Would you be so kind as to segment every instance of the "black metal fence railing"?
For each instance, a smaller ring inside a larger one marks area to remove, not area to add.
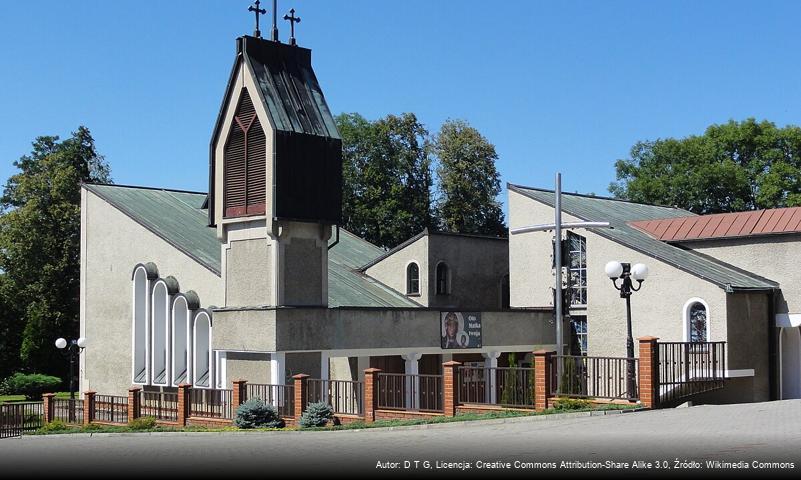
[[[635,401],[639,400],[638,374],[639,362],[637,358],[615,357],[603,357],[556,355],[551,357],[551,385],[550,392],[555,396],[578,398],[593,398]],[[629,382],[629,369],[631,369],[631,381]]]
[[[171,392],[148,392],[142,391],[140,395],[140,415],[154,418],[163,421],[174,422],[178,420],[178,394]]]
[[[726,365],[725,342],[658,342],[658,369],[659,403],[671,403],[681,399],[723,387],[726,376]]]
[[[128,400],[127,396],[100,395],[94,395],[94,420],[102,422],[115,423],[123,424],[128,422]]]
[[[519,408],[534,408],[535,404],[534,395],[534,369],[519,367],[476,367],[462,366],[458,368],[456,377],[458,394],[456,401],[462,404],[485,404]]]
[[[84,401],[81,399],[65,399],[53,397],[52,401],[53,415],[53,420],[58,420],[70,424],[83,424],[84,406]]]
[[[43,402],[16,402],[12,403],[0,404],[0,438],[7,438],[21,436],[23,433],[36,430],[43,426],[44,418]]]
[[[444,412],[443,397],[443,377],[439,375],[422,375],[378,373],[376,377],[376,404],[379,409],[404,410],[426,412]]]
[[[210,418],[221,418],[228,419],[232,418],[232,395],[233,391],[230,389],[196,389],[194,388],[190,390],[190,416]]]
[[[258,398],[268,404],[275,406],[280,416],[285,417],[290,417],[294,416],[294,385],[260,384],[246,383],[246,397],[243,401],[249,399]]]
[[[313,403],[324,402],[331,406],[335,414],[355,415],[359,416],[363,414],[363,382],[355,381],[314,379],[307,379],[308,403]]]

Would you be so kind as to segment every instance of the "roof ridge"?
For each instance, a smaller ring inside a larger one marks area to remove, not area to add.
[[[111,187],[126,188],[145,190],[161,191],[173,193],[183,193],[203,195],[207,195],[209,193],[204,192],[180,189],[167,188],[125,184],[108,183],[98,182],[82,182],[82,185],[89,186]]]
[[[687,216],[697,216],[697,214],[690,212],[685,209],[674,206],[642,202],[599,195],[585,194],[574,192],[564,192],[563,190],[562,195],[566,195],[584,198],[605,200],[640,205],[684,211],[691,214]],[[515,184],[507,181],[507,188],[514,190],[530,190],[555,194],[555,190]]]

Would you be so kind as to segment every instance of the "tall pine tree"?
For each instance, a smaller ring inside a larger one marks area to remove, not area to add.
[[[495,164],[498,157],[494,146],[477,130],[466,122],[461,120],[448,120],[442,126],[434,142],[434,149],[438,162],[436,171],[439,184],[439,196],[436,206],[441,228],[453,232],[506,236],[506,230],[502,208],[497,198],[501,191],[500,177]]]
[[[88,129],[81,127],[63,142],[56,136],[38,137],[33,143],[32,152],[13,163],[20,171],[8,179],[0,203],[0,269],[3,277],[0,283],[1,304],[7,309],[0,317],[0,332],[10,344],[1,346],[0,350],[11,349],[13,354],[4,353],[4,357],[14,357],[14,364],[6,366],[6,370],[19,368],[66,377],[64,360],[59,356],[53,343],[57,337],[75,338],[79,331],[80,228],[80,186],[82,182],[109,182],[109,169],[103,157],[97,153],[93,139]]]

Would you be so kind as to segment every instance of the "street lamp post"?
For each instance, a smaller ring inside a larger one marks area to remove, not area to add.
[[[81,338],[70,340],[69,342],[63,338],[58,338],[55,342],[55,346],[61,351],[64,356],[69,358],[70,364],[69,382],[70,394],[70,398],[74,400],[75,398],[75,365],[78,359],[80,352],[85,348],[87,341],[85,337],[79,337]]]
[[[633,266],[629,263],[623,263],[615,261],[609,261],[605,267],[605,272],[612,282],[614,286],[620,293],[620,297],[626,299],[627,327],[627,389],[629,398],[635,398],[636,386],[634,356],[634,345],[632,331],[631,308],[630,298],[632,293],[640,290],[644,281],[647,277],[649,272],[648,268],[645,264],[639,263]],[[631,279],[637,281],[636,289]],[[620,279],[620,285],[617,284]]]

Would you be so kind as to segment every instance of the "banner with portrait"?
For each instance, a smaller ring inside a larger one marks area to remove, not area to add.
[[[451,312],[441,312],[441,347],[444,349],[457,349],[482,348],[482,335],[481,316],[480,312]]]

